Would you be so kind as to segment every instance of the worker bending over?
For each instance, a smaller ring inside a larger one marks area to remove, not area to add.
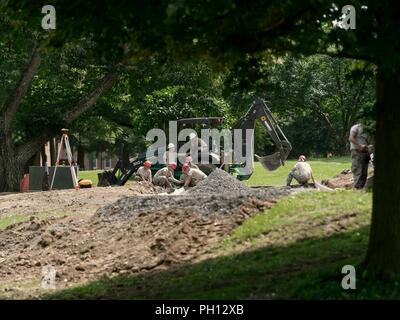
[[[151,183],[152,181],[151,165],[151,162],[147,160],[143,163],[145,164],[142,166],[136,171],[135,178],[136,181],[146,181]]]
[[[153,184],[158,186],[165,187],[173,188],[173,185],[178,185],[182,184],[180,181],[174,178],[174,172],[177,168],[177,164],[174,162],[168,164],[168,166],[161,169],[157,171],[153,178]]]
[[[204,179],[208,176],[199,169],[190,166],[189,163],[185,163],[182,168],[182,174],[180,178],[180,180],[184,185],[184,187],[192,187],[197,185],[200,181],[204,180]]]
[[[287,186],[290,186],[291,182],[293,178],[301,184],[307,186],[308,183],[310,178],[315,185],[315,181],[314,179],[311,167],[306,161],[306,157],[302,154],[298,159],[298,161],[288,175],[287,180]]]

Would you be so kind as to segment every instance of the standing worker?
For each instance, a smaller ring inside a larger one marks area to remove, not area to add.
[[[351,127],[349,136],[352,165],[351,170],[353,175],[354,189],[360,189],[364,188],[367,180],[368,172],[368,164],[370,160],[370,152],[373,146],[369,144],[369,136],[365,133],[361,124],[357,124]]]
[[[153,184],[158,186],[165,187],[173,188],[173,185],[178,185],[182,184],[180,181],[174,178],[174,172],[177,168],[177,164],[174,162],[170,163],[169,163],[167,167],[162,168],[155,173],[153,180]]]
[[[136,171],[135,178],[136,181],[146,181],[151,183],[152,181],[151,165],[151,162],[147,160],[143,163],[145,164],[142,166]]]
[[[293,178],[297,181],[302,185],[307,186],[308,183],[310,179],[311,179],[315,186],[316,186],[311,167],[306,161],[306,157],[304,155],[300,155],[297,162],[291,171],[288,175],[287,180],[287,186],[290,186],[291,182]]]

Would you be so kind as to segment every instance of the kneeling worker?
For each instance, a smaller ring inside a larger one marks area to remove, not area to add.
[[[135,178],[136,181],[146,181],[151,183],[152,181],[151,165],[151,162],[147,160],[146,160],[142,166],[136,171]]]
[[[179,185],[182,183],[180,181],[174,178],[174,171],[176,170],[177,166],[176,162],[172,162],[168,164],[168,166],[161,169],[157,171],[153,178],[153,184],[156,185],[163,187],[167,187],[172,188],[174,184]]]
[[[192,187],[197,185],[197,183],[203,180],[208,176],[200,170],[201,169],[191,167],[189,163],[185,163],[182,168],[182,172],[183,172],[182,176],[180,177],[180,181],[184,183],[184,187]]]
[[[307,185],[310,179],[311,179],[314,184],[315,184],[315,182],[312,171],[311,167],[306,161],[306,157],[302,154],[298,159],[298,161],[288,175],[287,180],[287,186],[290,186],[291,182],[293,178],[298,181],[301,185]]]

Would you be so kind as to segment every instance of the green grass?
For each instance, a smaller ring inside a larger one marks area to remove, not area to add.
[[[300,193],[283,198],[274,206],[269,210],[258,214],[247,220],[240,226],[234,230],[230,236],[225,239],[224,245],[229,247],[241,242],[255,239],[259,236],[267,233],[275,229],[279,229],[283,227],[298,228],[303,224],[307,224],[310,220],[314,223],[323,223],[328,218],[332,219],[338,217],[343,216],[344,213],[357,215],[356,222],[351,227],[356,227],[360,224],[365,225],[370,221],[370,213],[372,205],[372,197],[370,193],[363,192],[355,193],[350,190],[342,190],[333,192],[308,192]],[[318,236],[324,236],[322,229]]]
[[[13,224],[19,223],[22,222],[27,221],[32,217],[34,217],[41,220],[43,219],[47,219],[51,217],[56,217],[54,218],[65,216],[65,212],[39,212],[41,213],[36,213],[32,215],[8,215],[4,217],[0,217],[0,230],[3,230],[9,226]]]
[[[80,179],[88,179],[92,181],[93,185],[93,186],[97,186],[98,180],[98,178],[97,174],[104,171],[102,170],[87,170],[83,171],[79,171],[78,177],[78,181]]]
[[[113,299],[294,299],[363,299],[400,298],[400,289],[398,284],[367,280],[362,277],[362,272],[357,272],[357,289],[353,291],[344,291],[341,286],[342,275],[341,270],[344,265],[350,264],[357,266],[363,259],[366,251],[368,238],[368,225],[371,209],[371,193],[352,191],[341,191],[329,193],[308,192],[283,199],[272,209],[249,218],[243,225],[239,227],[217,247],[218,256],[202,262],[175,267],[168,270],[101,280],[55,293],[45,298],[70,299],[104,298]],[[269,243],[264,240],[274,232],[281,238],[300,230],[304,231],[305,238]],[[329,221],[342,221],[349,214],[353,219],[345,228],[328,235],[326,227]],[[258,245],[249,249],[249,240]],[[310,222],[315,222],[314,229],[310,230]],[[248,245],[246,251],[241,247]]]
[[[296,160],[287,160],[283,166],[274,171],[265,170],[259,162],[256,162],[254,172],[250,179],[245,182],[248,186],[257,185],[270,185],[274,186],[285,185],[287,176],[289,172],[295,164]],[[329,159],[325,158],[308,160],[313,170],[314,178],[318,181],[331,178],[341,172],[342,170],[350,168],[351,164],[349,157],[338,157]]]

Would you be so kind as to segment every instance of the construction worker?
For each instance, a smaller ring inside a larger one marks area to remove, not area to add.
[[[293,178],[297,181],[302,185],[307,186],[308,183],[310,179],[311,179],[315,186],[315,181],[313,175],[311,167],[306,161],[306,157],[304,155],[300,155],[297,162],[291,171],[288,175],[287,180],[287,186],[290,186],[291,182]]]
[[[199,168],[195,163],[194,165],[193,160],[191,156],[187,156],[185,160],[185,163],[189,165],[191,167],[189,168],[194,168],[199,169]]]
[[[180,180],[184,185],[184,187],[192,187],[197,185],[197,183],[203,180],[208,176],[200,170],[201,169],[190,167],[189,163],[185,163],[182,167],[182,174],[180,178]]]
[[[170,163],[165,167],[157,171],[153,178],[153,184],[156,185],[163,187],[173,188],[173,185],[181,185],[182,183],[178,180],[174,178],[174,172],[177,168],[177,164],[175,162],[171,162],[173,163]]]
[[[351,156],[352,162],[351,170],[353,175],[353,185],[355,189],[360,189],[364,188],[367,180],[368,172],[368,164],[370,160],[370,152],[373,146],[369,144],[369,136],[365,133],[361,124],[357,124],[351,127],[349,136]]]
[[[151,165],[151,162],[147,160],[146,160],[142,166],[136,171],[135,178],[136,181],[146,181],[151,183],[152,181]]]

